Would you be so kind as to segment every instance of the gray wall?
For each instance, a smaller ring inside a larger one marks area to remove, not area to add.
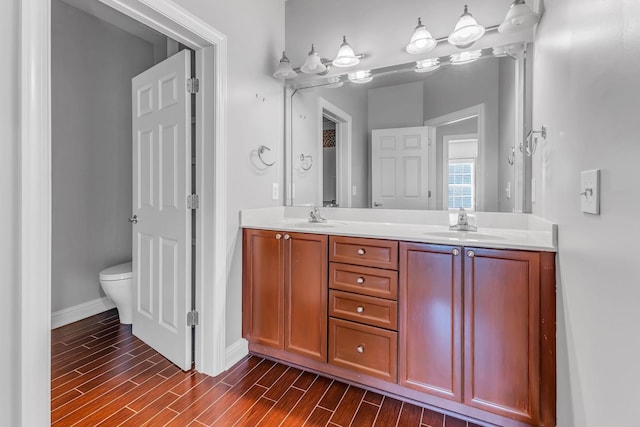
[[[3,295],[0,299],[0,335],[3,339],[3,348],[0,354],[0,412],[4,424],[11,426],[19,426],[20,390],[20,341],[19,334],[20,279],[19,275],[20,255],[19,233],[20,217],[20,175],[19,78],[20,59],[19,52],[19,0],[5,0],[0,18],[0,37],[4,60],[0,64],[0,140],[0,199],[2,203],[0,210],[0,278],[0,291]]]
[[[640,283],[638,279],[639,254],[634,244],[640,240],[640,214],[638,116],[640,109],[640,25],[640,2],[620,0],[547,0],[545,4],[545,14],[539,25],[533,62],[533,122],[535,129],[547,124],[549,132],[546,142],[540,143],[534,156],[533,168],[538,190],[532,212],[559,223],[559,237],[557,297],[558,426],[596,427],[601,426],[631,427],[638,425],[637,399],[640,394],[640,342],[638,330],[640,323]],[[601,168],[601,215],[594,216],[580,212],[580,171]]]
[[[98,272],[108,266],[131,260],[131,227],[127,219],[131,215],[132,191],[131,105],[131,78],[154,65],[154,50],[152,45],[90,15],[57,0],[52,0],[52,307],[52,313],[104,296],[98,280]]]
[[[423,81],[408,83],[370,89],[368,91],[368,128],[370,137],[372,129],[382,129],[421,126],[424,126],[423,101]]]
[[[499,121],[498,126],[499,138],[498,161],[498,210],[501,212],[512,212],[515,207],[515,199],[514,195],[515,185],[515,164],[510,166],[507,160],[512,154],[511,148],[515,146],[516,152],[520,142],[515,140],[516,86],[516,61],[508,57],[504,57],[499,59]],[[509,184],[511,188],[511,197],[507,197],[506,189]]]

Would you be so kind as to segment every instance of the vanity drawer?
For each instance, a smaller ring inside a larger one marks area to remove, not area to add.
[[[395,383],[397,382],[397,333],[395,332],[338,319],[330,318],[329,343],[329,363],[360,372],[367,375]]]
[[[330,263],[329,288],[395,300],[397,300],[398,288],[398,273],[395,271],[337,263]]]
[[[398,241],[396,241],[338,236],[330,236],[330,261],[381,268],[397,270],[398,264]]]
[[[397,302],[378,298],[334,290],[330,290],[329,295],[329,315],[331,316],[354,321],[393,330],[397,330]]]

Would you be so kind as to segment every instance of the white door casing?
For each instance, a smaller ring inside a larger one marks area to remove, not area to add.
[[[191,194],[191,102],[186,83],[191,74],[191,52],[185,49],[132,79],[133,213],[138,219],[133,225],[133,333],[183,370],[191,369],[191,327],[187,325],[187,314],[191,309],[191,292],[192,282],[191,257],[192,213],[187,207],[187,196]]]
[[[414,127],[372,130],[371,170],[372,182],[372,207],[388,209],[429,209],[429,175],[428,171],[429,141],[429,134],[428,127]]]

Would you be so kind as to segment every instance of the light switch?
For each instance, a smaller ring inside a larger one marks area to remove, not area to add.
[[[279,200],[279,184],[277,183],[273,183],[272,186],[272,200]]]
[[[580,187],[581,208],[582,212],[598,215],[599,213],[600,185],[600,170],[598,169],[581,172]]]
[[[505,189],[506,194],[506,198],[509,199],[511,198],[511,184],[509,180]]]
[[[535,204],[536,202],[536,180],[537,179],[533,178],[531,180],[531,202]]]
[[[352,196],[357,196],[357,187],[358,186],[354,185],[352,187]]]

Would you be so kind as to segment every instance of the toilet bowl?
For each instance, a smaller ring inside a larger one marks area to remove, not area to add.
[[[115,304],[119,315],[120,323],[127,324],[132,324],[132,263],[128,262],[103,269],[99,274],[99,281],[105,293]]]

